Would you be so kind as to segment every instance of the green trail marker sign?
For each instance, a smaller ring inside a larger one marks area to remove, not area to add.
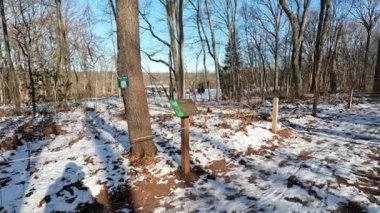
[[[198,111],[196,106],[194,102],[190,99],[182,99],[180,100],[174,100],[170,101],[170,103],[177,116],[181,118],[181,169],[184,175],[188,175],[190,172],[190,151],[189,153],[190,148],[189,143],[189,130],[190,126],[189,117],[193,115],[198,114]]]
[[[123,89],[122,88],[126,89],[129,88],[129,80],[128,76],[122,76],[117,78],[118,82],[118,88],[119,88]]]
[[[198,112],[197,108],[194,102],[190,99],[183,99],[181,100],[174,100],[170,101],[170,103],[177,116],[182,118],[183,117],[188,117],[197,114]]]

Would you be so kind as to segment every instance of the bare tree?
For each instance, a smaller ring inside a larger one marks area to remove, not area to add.
[[[153,142],[147,98],[144,85],[143,76],[141,68],[139,29],[138,0],[116,0],[117,14],[117,29],[118,51],[118,76],[128,76],[130,80],[130,87],[127,89],[122,89],[122,92],[128,124],[129,137],[131,145],[132,156],[137,158],[154,156],[158,152]]]
[[[380,38],[378,42],[377,56],[377,60],[375,72],[374,79],[373,91],[376,92],[380,92]]]
[[[330,93],[336,93],[338,85],[337,78],[337,69],[336,71],[337,66],[338,50],[338,45],[342,37],[344,23],[346,19],[350,12],[351,8],[345,8],[345,6],[348,6],[348,2],[344,0],[333,0],[331,3],[331,13],[332,13],[330,25],[330,33],[329,38],[327,42],[328,46],[327,54],[328,62],[328,70],[330,81]]]
[[[220,74],[219,61],[216,43],[215,34],[214,23],[212,17],[211,6],[210,8],[209,0],[205,0],[205,4],[206,8],[208,21],[211,35],[212,56],[214,60],[215,73],[216,77],[216,93],[215,100],[218,101],[219,92],[220,88]]]
[[[226,34],[227,38],[226,53],[226,58],[225,56],[223,71],[220,76],[221,80],[221,87],[223,96],[236,99],[239,102],[241,98],[241,84],[240,65],[239,56],[240,58],[237,24],[237,18],[238,20],[237,11],[238,9],[237,4],[237,0],[221,0],[214,2],[215,8],[215,13],[218,19],[219,25],[222,32]]]
[[[203,55],[203,65],[205,76],[205,81],[208,91],[209,101],[211,101],[210,84],[209,85],[208,75],[208,71],[206,63],[206,59],[207,53],[206,48],[206,44],[208,44],[208,40],[207,36],[205,32],[204,26],[202,18],[202,1],[198,0],[195,4],[193,1],[189,1],[196,13],[195,16],[195,20],[197,27],[198,36],[201,43],[201,48]]]
[[[257,3],[259,3],[259,8],[263,8],[263,11],[259,10],[258,9],[259,13],[256,17],[256,21],[257,19],[266,33],[273,37],[274,43],[273,47],[274,57],[274,76],[273,87],[275,92],[277,92],[279,80],[279,64],[280,44],[281,38],[280,33],[283,15],[283,11],[280,5],[277,0],[261,0]]]
[[[369,52],[371,39],[372,31],[376,24],[380,16],[379,0],[359,0],[359,1],[355,1],[355,6],[353,11],[354,15],[358,18],[359,22],[359,23],[363,25],[367,33],[366,46],[365,51],[364,64],[364,68],[362,72],[361,81],[360,85],[362,89],[364,89],[366,84],[366,73],[368,72],[369,62]]]
[[[330,0],[321,0],[320,5],[320,11],[318,27],[317,35],[315,45],[314,59],[313,74],[315,77],[315,87],[314,98],[312,114],[315,116],[317,115],[317,108],[319,97],[319,80],[321,64],[322,60],[323,52],[324,45],[327,32],[327,25],[329,21],[331,14],[330,9],[331,5]]]
[[[253,38],[257,31],[255,28],[256,19],[255,21],[254,16],[255,15],[251,15],[256,13],[256,12],[253,7],[249,7],[251,6],[246,2],[244,2],[240,9],[241,11],[240,13],[242,17],[245,40],[245,58],[249,67],[248,68],[251,75],[250,76],[249,80],[245,79],[249,82],[255,80],[254,69],[255,69],[254,64],[255,53],[254,49]],[[254,87],[254,84],[250,83],[249,86],[248,91],[252,91]]]
[[[2,26],[4,39],[4,44],[6,59],[7,69],[7,81],[8,89],[9,95],[13,100],[15,104],[16,110],[17,112],[21,112],[20,111],[21,106],[19,89],[18,80],[13,63],[11,55],[10,43],[8,33],[8,28],[5,15],[4,8],[4,4],[3,0],[0,0],[0,13],[2,22]]]
[[[292,31],[292,41],[293,45],[292,52],[292,69],[293,83],[296,95],[297,96],[302,96],[303,92],[302,77],[300,69],[301,64],[299,62],[300,56],[300,52],[302,47],[302,43],[304,38],[304,33],[308,19],[309,12],[310,8],[310,4],[311,0],[304,0],[302,6],[302,14],[295,15],[292,11],[287,2],[287,0],[279,0],[279,1],[289,20],[291,25]],[[297,13],[299,13],[299,8],[301,8],[301,1],[296,1],[297,7]]]
[[[61,0],[55,0],[56,23],[57,37],[57,41],[58,45],[56,65],[55,70],[56,68],[57,75],[61,75],[63,90],[63,96],[65,100],[66,100],[69,95],[70,86],[69,77],[70,62],[70,58],[67,45],[67,35],[65,27],[63,18],[61,12]],[[57,97],[55,97],[55,101],[57,101]],[[68,103],[64,103],[65,105]],[[54,93],[57,94],[57,92]]]
[[[36,114],[37,110],[36,102],[37,104],[36,95],[36,91],[35,80],[33,74],[32,50],[34,41],[35,41],[36,37],[34,34],[35,28],[34,30],[32,25],[33,23],[32,19],[35,15],[36,11],[34,5],[30,6],[20,0],[16,2],[17,8],[21,17],[17,20],[17,24],[15,28],[17,32],[16,37],[16,41],[23,55],[26,59],[28,78],[29,76],[29,83],[30,91],[32,102],[32,106],[33,116],[37,115]]]
[[[184,42],[183,19],[183,8],[184,0],[162,0],[161,3],[165,6],[166,10],[168,26],[168,29],[170,37],[170,54],[172,57],[172,61],[174,66],[175,74],[174,72],[177,89],[177,95],[179,100],[185,97],[186,90],[184,76]]]

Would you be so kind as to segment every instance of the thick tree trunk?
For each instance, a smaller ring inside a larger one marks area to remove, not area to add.
[[[128,124],[129,137],[131,145],[132,156],[137,158],[155,156],[158,151],[153,142],[152,137],[150,118],[146,94],[143,79],[143,74],[141,68],[139,29],[138,0],[116,0],[117,10],[117,21],[118,59],[118,76],[129,76],[130,87],[126,89],[122,89],[122,92]]]
[[[55,0],[56,8],[56,28],[58,36],[57,35],[58,51],[58,55],[56,63],[56,72],[59,73],[63,74],[64,77],[61,79],[63,87],[63,92],[64,104],[66,107],[67,103],[67,101],[70,92],[69,75],[68,71],[69,71],[70,58],[68,52],[67,41],[67,37],[65,28],[61,12],[61,0]]]
[[[295,93],[296,97],[302,96],[303,92],[302,85],[302,79],[300,69],[299,59],[300,51],[299,53],[299,48],[296,47],[299,45],[293,45],[291,63],[292,71],[292,75],[293,88],[295,89]],[[293,41],[293,43],[297,43],[297,41]]]
[[[15,104],[16,110],[18,112],[20,112],[21,105],[19,89],[18,80],[13,63],[11,56],[10,45],[8,34],[8,30],[5,15],[4,8],[4,4],[3,0],[0,0],[0,12],[2,23],[3,32],[4,40],[5,53],[6,57],[6,61],[8,72],[7,70],[8,87],[8,91],[12,94],[8,94],[10,98],[11,96]]]
[[[373,91],[376,92],[380,92],[380,40],[379,38],[378,45],[377,56],[377,60],[375,72],[374,79]]]

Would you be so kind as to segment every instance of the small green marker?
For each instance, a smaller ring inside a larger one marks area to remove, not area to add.
[[[177,100],[171,100],[170,103],[173,109],[178,117],[182,117],[184,114],[183,110],[182,112],[178,104]]]
[[[129,80],[128,76],[122,76],[117,78],[118,82],[118,88],[129,88]]]

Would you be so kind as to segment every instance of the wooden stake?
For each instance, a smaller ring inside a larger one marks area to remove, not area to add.
[[[350,109],[352,108],[353,92],[353,89],[351,89],[351,91],[349,99],[347,108]]]
[[[278,99],[278,97],[274,97],[273,101],[273,105],[272,120],[272,132],[275,133],[277,129],[278,112],[279,97]]]
[[[187,175],[190,171],[190,158],[189,149],[190,151],[189,142],[189,117],[182,117],[181,120],[181,157],[182,171],[184,175]]]

